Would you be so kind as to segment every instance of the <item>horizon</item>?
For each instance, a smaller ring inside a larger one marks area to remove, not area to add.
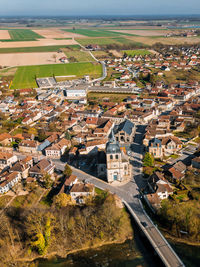
[[[179,15],[188,16],[195,15],[200,16],[200,4],[199,0],[190,0],[190,2],[186,2],[186,0],[168,0],[168,2],[162,2],[161,4],[159,0],[152,0],[151,2],[147,0],[134,0],[134,2],[131,0],[124,0],[123,3],[119,0],[103,0],[100,2],[94,0],[91,2],[88,0],[83,1],[75,0],[72,2],[68,0],[57,0],[56,3],[52,0],[35,0],[30,2],[26,0],[0,0],[1,6],[3,6],[3,10],[0,11],[0,16],[6,17],[27,16],[69,16],[167,16],[174,16]]]

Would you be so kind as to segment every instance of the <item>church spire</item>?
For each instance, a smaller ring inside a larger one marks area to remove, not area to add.
[[[110,136],[110,142],[112,143],[116,143],[116,139],[115,138],[113,128],[112,128]]]

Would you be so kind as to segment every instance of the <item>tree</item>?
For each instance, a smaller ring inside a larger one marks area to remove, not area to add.
[[[56,206],[60,208],[65,207],[68,205],[72,204],[71,196],[64,193],[62,193],[57,195],[56,195],[53,200],[53,204]]]
[[[55,61],[56,63],[57,55],[55,54],[53,54],[52,57]]]
[[[71,136],[68,130],[65,134],[65,138],[68,140],[71,140]]]
[[[72,173],[72,170],[68,164],[66,164],[65,167],[64,172],[63,170],[63,174],[67,177],[70,177]]]
[[[52,183],[51,175],[47,173],[43,176],[44,185],[46,189],[47,187],[47,189],[51,187]]]
[[[38,135],[38,140],[39,142],[43,142],[47,137],[45,134],[44,130],[39,130]]]
[[[27,131],[29,132],[27,133],[32,135],[32,133],[35,137],[38,133],[38,132],[36,128],[31,128]]]
[[[148,152],[146,152],[143,160],[143,166],[148,167],[152,167],[154,164],[154,159],[152,155]]]

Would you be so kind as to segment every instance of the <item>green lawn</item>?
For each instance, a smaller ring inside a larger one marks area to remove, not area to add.
[[[32,47],[28,47],[10,48],[0,48],[0,53],[21,53],[38,52],[55,52],[62,49],[67,47],[68,48],[74,50],[79,50],[80,48],[80,46],[78,45],[67,45],[69,46],[63,45],[56,45],[54,46],[44,46]]]
[[[129,56],[142,55],[142,56],[151,54],[152,53],[147,50],[143,49],[139,49],[137,50],[123,50],[122,52],[127,54]]]
[[[132,36],[132,34],[131,34],[116,32],[112,30],[110,31],[111,30],[97,29],[74,29],[76,30],[70,29],[63,29],[63,31],[65,31],[78,34],[83,35],[89,37],[113,37],[123,35]]]
[[[44,37],[40,35],[29,29],[10,29],[12,30],[8,30],[10,35],[11,39],[4,39],[0,41],[5,42],[22,41],[33,41],[35,40],[44,38]]]
[[[102,73],[102,67],[100,64],[87,62],[85,63],[78,63],[60,64],[44,65],[28,66],[24,66],[18,67],[17,71],[14,77],[13,84],[12,83],[11,89],[17,89],[37,87],[36,83],[35,78],[50,77],[55,76],[76,75],[77,78],[83,77],[83,76],[88,74],[89,75],[93,78],[100,77]]]

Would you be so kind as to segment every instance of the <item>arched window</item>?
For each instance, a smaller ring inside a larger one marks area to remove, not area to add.
[[[116,155],[115,158],[118,159],[118,155]]]
[[[113,155],[110,155],[110,159],[113,159]]]

